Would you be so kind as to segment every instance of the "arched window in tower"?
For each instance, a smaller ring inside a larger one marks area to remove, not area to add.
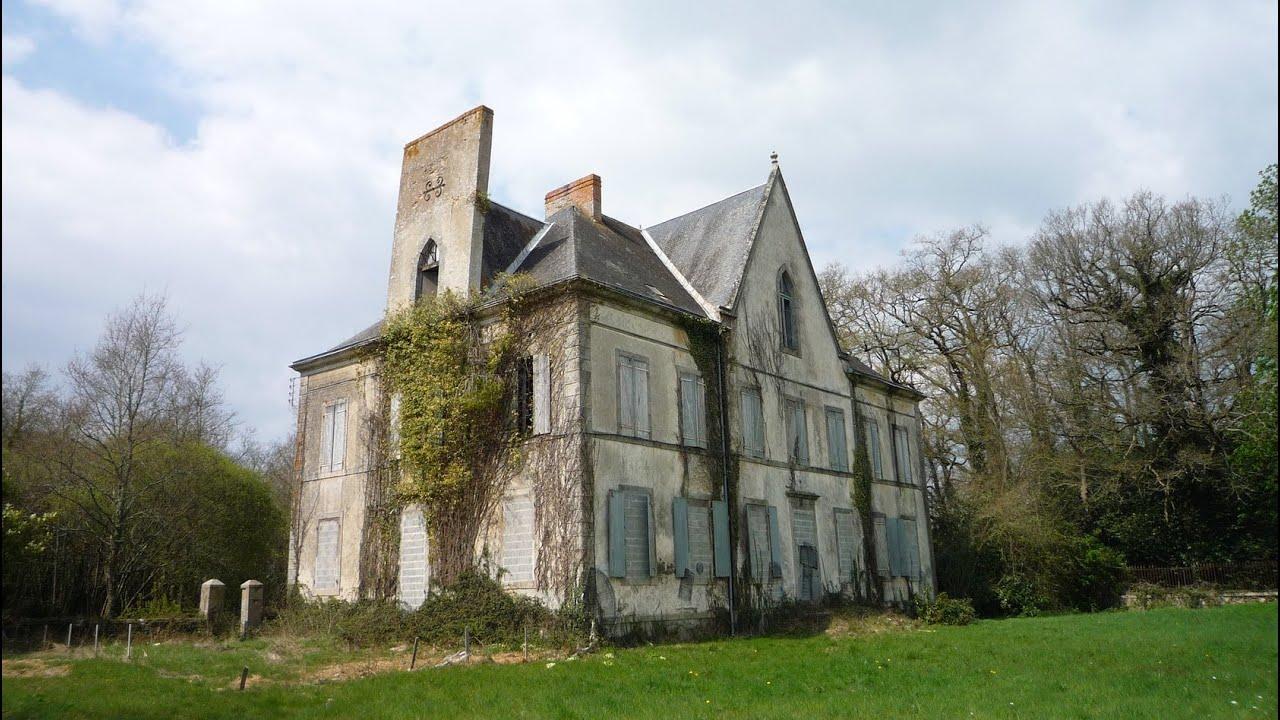
[[[795,311],[793,283],[788,272],[784,269],[778,276],[778,300],[779,326],[783,348],[794,351],[799,349],[797,326]]]
[[[435,296],[437,292],[439,276],[439,252],[437,244],[433,239],[429,239],[421,252],[417,268],[415,295],[415,299]]]

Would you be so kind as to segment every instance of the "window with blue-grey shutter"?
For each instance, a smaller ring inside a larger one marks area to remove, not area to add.
[[[696,582],[708,582],[714,573],[713,527],[712,505],[706,501],[691,501],[684,498],[673,498],[673,537],[675,552],[675,573],[677,577],[687,577]]]
[[[810,499],[792,497],[791,502],[791,525],[796,564],[797,598],[802,601],[812,601],[821,597],[822,587],[821,576],[817,548],[817,526],[814,500]]]
[[[680,372],[678,387],[680,414],[681,436],[683,445],[697,447],[706,447],[705,381],[696,373]]]
[[[347,400],[337,400],[325,406],[322,422],[322,443],[321,450],[320,471],[324,473],[337,472],[343,470],[345,460],[347,413]]]
[[[889,553],[890,575],[896,577],[907,576],[909,572],[909,565],[906,547],[906,539],[902,519],[894,517],[886,520],[887,533],[889,541]]]
[[[825,413],[826,423],[827,442],[829,466],[834,470],[847,471],[849,467],[846,430],[843,411],[836,408],[827,408]]]
[[[532,430],[533,434],[545,434],[551,432],[551,402],[550,379],[550,362],[547,354],[539,354],[532,357],[533,383],[533,407]]]
[[[870,462],[873,478],[878,479],[885,479],[882,456],[882,448],[878,422],[874,420],[867,420],[866,425],[866,439],[868,447],[868,457]]]
[[[921,574],[917,524],[915,520],[903,518],[900,524],[902,530],[905,567],[904,574],[909,577],[919,579]]]
[[[753,388],[743,389],[740,395],[742,415],[742,445],[744,454],[753,457],[764,457],[764,431],[761,393],[759,389]]]
[[[809,458],[807,436],[807,428],[805,408],[803,401],[793,398],[788,398],[785,403],[788,450],[790,461],[801,464],[807,464]]]
[[[674,573],[676,577],[685,577],[688,570],[689,561],[688,540],[688,502],[683,498],[673,498],[672,508],[673,514]]]
[[[898,481],[906,483],[913,483],[913,476],[910,458],[910,448],[908,432],[906,426],[894,425],[892,429],[893,435],[893,448],[895,456],[895,469]]]
[[[656,561],[653,534],[653,519],[651,498],[646,490],[612,490],[609,499],[609,522],[610,549],[609,560],[610,576],[631,579],[646,579],[652,577],[656,570]]]
[[[618,414],[619,434],[645,438],[650,438],[648,371],[648,361],[639,357],[626,354],[618,354]]]
[[[782,554],[780,536],[780,529],[777,508],[773,506],[768,506],[769,541],[770,547],[770,562],[769,577],[774,579],[783,578],[782,565]]]
[[[771,549],[772,544],[770,527],[771,509],[763,504],[751,503],[746,506],[747,523],[748,556],[750,575],[754,583],[767,583],[772,576],[771,567],[776,558]]]
[[[887,529],[887,519],[883,514],[873,513],[873,536],[877,575],[883,578],[890,577],[889,535]]]

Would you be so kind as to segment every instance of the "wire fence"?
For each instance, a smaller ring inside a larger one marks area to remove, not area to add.
[[[1128,570],[1131,581],[1135,583],[1147,583],[1163,587],[1183,587],[1206,585],[1227,589],[1250,590],[1268,590],[1277,588],[1278,565],[1276,561],[1253,561],[1249,562],[1193,564],[1179,567],[1149,566],[1130,566]]]
[[[203,617],[192,617],[121,619],[47,618],[5,622],[0,630],[4,653],[57,649],[102,648],[109,644],[139,645],[174,636],[208,631],[208,624]]]

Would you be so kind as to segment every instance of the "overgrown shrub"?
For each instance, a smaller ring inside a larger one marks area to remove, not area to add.
[[[516,646],[522,643],[527,628],[530,641],[542,644],[566,644],[581,638],[585,631],[584,615],[578,607],[568,606],[554,612],[535,599],[507,592],[497,580],[480,573],[464,573],[449,587],[430,594],[420,608],[411,611],[390,600],[349,602],[333,599],[314,601],[293,597],[272,622],[272,627],[283,633],[298,636],[328,636],[358,647],[408,641],[417,637],[430,644],[442,646],[460,646],[467,631],[476,645]]]
[[[1127,580],[1127,572],[1123,556],[1092,537],[1082,537],[1074,542],[1075,557],[1071,563],[1064,565],[1061,596],[1064,603],[1074,609],[1084,611],[1097,611],[1118,606]]]
[[[1028,575],[1016,572],[1007,572],[998,580],[993,589],[1003,613],[1014,616],[1029,617],[1038,615],[1054,606],[1052,599],[1042,584]]]
[[[970,600],[965,598],[953,598],[943,591],[932,600],[928,600],[924,595],[917,595],[914,604],[914,609],[917,617],[924,622],[931,624],[960,625],[966,625],[976,620],[977,614]]]

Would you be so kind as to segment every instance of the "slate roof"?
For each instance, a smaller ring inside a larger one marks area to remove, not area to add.
[[[487,285],[496,273],[504,272],[538,231],[544,226],[543,222],[491,201],[489,210],[485,215],[483,229],[481,280],[482,286]]]
[[[742,277],[769,187],[766,183],[689,213],[648,228],[649,235],[690,284],[715,308],[731,305]]]
[[[645,240],[639,230],[606,215],[598,223],[585,216],[575,207],[569,206],[547,219],[552,226],[515,271],[529,275],[541,286],[576,278],[584,279],[631,296],[706,317],[699,304],[667,269]]]
[[[297,367],[326,356],[338,353],[344,350],[355,347],[375,339],[382,334],[383,320],[380,319],[368,327],[343,341],[321,352],[298,360],[291,364],[291,368],[297,369]]]

